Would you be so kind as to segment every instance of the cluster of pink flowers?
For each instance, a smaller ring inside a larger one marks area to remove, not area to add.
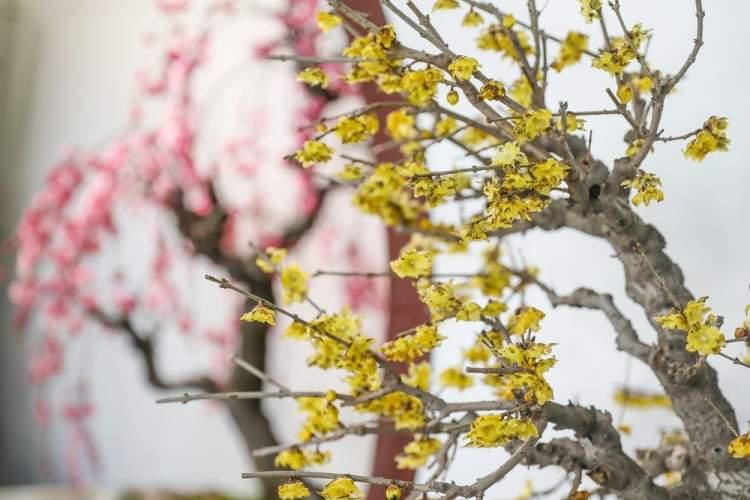
[[[25,212],[16,232],[17,265],[9,296],[16,308],[15,322],[19,330],[38,332],[29,341],[29,374],[38,396],[36,404],[38,422],[43,424],[58,415],[71,426],[67,468],[70,478],[78,482],[82,477],[80,459],[95,463],[96,451],[84,422],[95,410],[84,389],[55,404],[46,386],[65,369],[65,345],[72,337],[100,325],[102,316],[115,320],[157,313],[160,326],[169,321],[178,331],[199,336],[217,349],[215,377],[221,378],[231,351],[236,350],[239,313],[227,319],[224,326],[205,327],[200,332],[175,282],[176,267],[193,258],[193,250],[175,226],[146,221],[166,220],[179,210],[201,218],[219,209],[227,216],[222,228],[221,249],[230,254],[248,250],[239,227],[251,221],[260,228],[254,234],[259,245],[280,244],[280,228],[263,226],[264,200],[258,196],[245,206],[233,206],[222,201],[215,188],[216,162],[199,162],[195,147],[199,134],[194,83],[211,57],[212,23],[207,19],[196,32],[173,28],[163,47],[159,70],[138,73],[139,97],[126,130],[101,151],[72,152],[52,167],[44,183]],[[289,0],[288,8],[276,16],[287,35],[254,48],[252,64],[259,64],[259,58],[281,48],[303,55],[315,55],[319,33],[314,21],[318,0]],[[234,166],[232,172],[251,178],[264,174],[257,160],[256,131],[247,129],[245,135],[227,140],[222,149],[224,162]],[[276,162],[292,176],[298,217],[310,216],[322,202],[317,182],[310,172],[276,158]],[[320,118],[330,99],[357,91],[340,83],[329,89],[329,96],[308,93],[292,132],[300,145],[314,130],[301,126]],[[151,247],[150,266],[120,263],[107,271],[106,260],[125,239],[135,217],[141,241]],[[375,298],[371,282],[353,279],[346,284],[353,306]],[[193,7],[188,0],[156,0],[157,7],[175,23]],[[203,14],[208,18],[236,15],[234,1],[215,1]],[[149,268],[139,287],[128,276],[130,268]],[[161,104],[155,121],[143,111],[153,100]],[[347,251],[351,265],[363,266],[356,247]],[[331,73],[342,69],[328,68]]]

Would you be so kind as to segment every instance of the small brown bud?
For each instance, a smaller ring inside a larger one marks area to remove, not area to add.
[[[742,327],[739,327],[735,329],[734,335],[736,339],[740,339],[747,338],[749,334],[749,333],[747,329]]]

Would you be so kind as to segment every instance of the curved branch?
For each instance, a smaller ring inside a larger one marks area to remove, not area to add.
[[[616,342],[618,349],[627,353],[648,364],[652,357],[653,349],[639,340],[637,333],[630,322],[615,305],[612,295],[598,293],[590,289],[581,287],[568,295],[559,295],[549,287],[537,281],[538,285],[544,290],[553,306],[567,305],[573,307],[593,309],[603,312],[617,333]]]

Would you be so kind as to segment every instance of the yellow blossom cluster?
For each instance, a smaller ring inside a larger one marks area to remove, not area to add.
[[[462,81],[469,80],[473,74],[479,67],[479,63],[474,57],[459,56],[449,64],[448,69],[452,76],[457,80]]]
[[[727,151],[730,141],[725,133],[728,126],[728,120],[724,117],[711,116],[704,124],[702,130],[688,144],[684,152],[685,157],[697,161],[702,161],[708,153],[718,151]]]
[[[331,160],[335,151],[335,150],[323,142],[318,140],[308,140],[303,144],[302,149],[296,152],[295,155],[296,159],[305,167],[309,167],[317,163],[325,163]]]
[[[508,417],[504,415],[489,414],[477,417],[472,423],[469,431],[467,435],[469,446],[476,447],[495,447],[502,446],[514,440],[523,440],[538,436],[538,430],[532,421],[528,419],[517,419]]]
[[[648,206],[652,201],[660,202],[664,200],[664,194],[661,188],[661,181],[656,175],[639,170],[635,178],[623,181],[622,185],[627,188],[633,189],[637,192],[632,199],[633,204],[637,206],[641,204]]]
[[[579,0],[581,14],[586,22],[590,24],[593,20],[600,19],[601,15],[602,4],[602,0]]]
[[[292,447],[279,453],[274,459],[274,466],[294,470],[299,470],[308,466],[325,464],[329,461],[331,456],[330,452],[325,452],[302,450],[296,447]]]
[[[361,404],[355,407],[356,411],[372,413],[392,419],[396,430],[404,429],[415,430],[421,428],[426,424],[427,420],[424,414],[424,406],[421,400],[417,397],[405,393],[401,391],[391,392],[384,396]]]
[[[520,61],[521,55],[526,56],[534,53],[534,50],[525,31],[514,30],[515,19],[511,16],[505,16],[501,25],[495,24],[489,26],[482,31],[476,41],[476,45],[479,50],[498,52],[504,57],[514,61]]]
[[[317,14],[317,23],[319,28],[325,33],[336,27],[342,23],[342,18],[337,15],[322,11]]]
[[[637,58],[637,52],[640,48],[641,44],[646,40],[648,33],[639,22],[629,31],[627,37],[616,37],[611,40],[610,44],[611,48],[604,51],[592,61],[592,66],[602,70],[614,76],[621,76],[629,64]]]
[[[380,389],[381,382],[377,362],[371,347],[374,339],[361,334],[361,319],[345,308],[337,314],[322,314],[305,324],[294,322],[285,330],[284,337],[310,342],[315,352],[307,359],[308,365],[326,369],[338,368],[347,371],[346,380],[353,394]]]
[[[346,75],[345,80],[349,83],[358,83],[376,81],[388,76],[400,66],[399,62],[388,56],[388,51],[393,45],[395,41],[395,31],[392,26],[386,25],[377,32],[354,38],[348,47],[343,50],[343,55],[357,61]]]
[[[391,268],[397,276],[403,278],[407,277],[414,278],[429,276],[432,271],[433,262],[436,252],[430,248],[425,249],[411,248],[405,247],[401,252],[398,258],[390,263]]]
[[[382,352],[388,360],[400,362],[412,361],[428,353],[440,344],[445,338],[439,334],[436,327],[430,324],[418,326],[413,334],[403,335],[391,341],[384,343],[381,348]]]
[[[411,198],[406,188],[408,178],[411,174],[400,169],[394,163],[381,163],[376,166],[370,175],[359,186],[353,198],[353,204],[363,212],[379,216],[387,224],[393,226],[409,226],[416,220],[420,212],[419,204]]]
[[[409,469],[414,470],[425,465],[430,457],[438,451],[439,451],[442,445],[441,441],[437,439],[424,436],[418,436],[404,446],[403,452],[396,457],[396,461],[398,469]]]
[[[427,392],[430,388],[431,370],[431,366],[429,362],[425,361],[418,363],[410,363],[407,373],[401,375],[402,382],[410,386]]]
[[[489,375],[484,382],[496,387],[499,396],[507,400],[515,400],[519,399],[526,402],[534,402],[541,405],[553,398],[553,391],[543,375],[556,363],[555,357],[547,357],[551,352],[551,345],[532,342],[524,345],[514,344],[504,345],[498,349],[501,359],[512,368],[509,373],[500,375]]]
[[[241,316],[240,320],[250,322],[254,321],[267,324],[272,326],[275,325],[275,312],[271,309],[267,307],[260,304],[257,304],[251,311],[246,313]]]
[[[689,301],[682,311],[674,310],[669,314],[655,318],[656,322],[664,328],[682,331],[687,333],[687,350],[705,356],[719,353],[726,343],[725,338],[717,326],[719,321],[717,316],[711,313],[711,308],[704,305],[708,297],[701,298]]]
[[[299,264],[293,263],[283,268],[281,272],[281,283],[283,294],[283,299],[286,304],[290,303],[301,302],[306,298],[309,278],[307,274]]]
[[[301,71],[297,76],[297,80],[312,86],[318,86],[325,89],[330,85],[330,77],[321,68],[315,67],[308,67]]]
[[[324,500],[360,500],[365,498],[364,494],[355,484],[351,478],[345,477],[341,477],[329,482],[319,493]]]
[[[297,399],[298,407],[301,413],[307,414],[307,418],[302,427],[299,433],[300,440],[304,442],[308,441],[315,436],[323,436],[328,433],[335,431],[340,427],[339,416],[339,411],[330,398],[302,397]]]
[[[730,455],[736,458],[750,458],[750,434],[746,433],[738,436],[729,443],[728,447],[728,451]]]
[[[361,115],[350,117],[346,116],[341,118],[338,122],[335,129],[335,133],[344,144],[364,142],[378,132],[379,128],[379,122],[375,114],[370,113],[366,113]]]
[[[579,32],[572,31],[567,34],[560,47],[559,53],[555,60],[551,63],[551,67],[558,72],[562,71],[566,67],[571,66],[579,62],[583,54],[588,48],[588,36]]]
[[[300,481],[292,481],[294,482],[285,483],[279,486],[277,492],[280,500],[295,500],[310,497],[310,490]]]
[[[508,323],[508,329],[511,334],[521,335],[527,332],[536,332],[540,330],[540,322],[545,316],[544,312],[534,307],[522,307],[511,317]]]
[[[462,20],[462,26],[467,27],[475,27],[479,26],[484,23],[484,19],[475,9],[470,9],[465,15]]]
[[[465,373],[460,366],[448,368],[441,372],[439,379],[441,385],[445,387],[454,388],[462,391],[471,387],[474,385],[474,381],[472,377]]]
[[[641,409],[660,408],[671,408],[671,400],[666,394],[660,393],[652,393],[640,391],[636,391],[625,388],[621,388],[616,391],[614,395],[614,399],[617,404],[628,407]]]
[[[264,253],[259,254],[256,258],[255,262],[259,269],[266,273],[273,273],[286,257],[287,253],[286,249],[271,247],[267,247]]]

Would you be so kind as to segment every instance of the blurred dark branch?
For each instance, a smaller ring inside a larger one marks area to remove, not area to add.
[[[165,390],[173,390],[194,388],[209,392],[218,391],[218,386],[213,380],[206,376],[202,376],[178,381],[166,381],[160,372],[156,358],[156,352],[153,342],[153,334],[139,333],[128,316],[113,318],[97,309],[89,310],[90,316],[104,326],[121,332],[128,336],[133,346],[143,360],[148,382],[154,388]]]

